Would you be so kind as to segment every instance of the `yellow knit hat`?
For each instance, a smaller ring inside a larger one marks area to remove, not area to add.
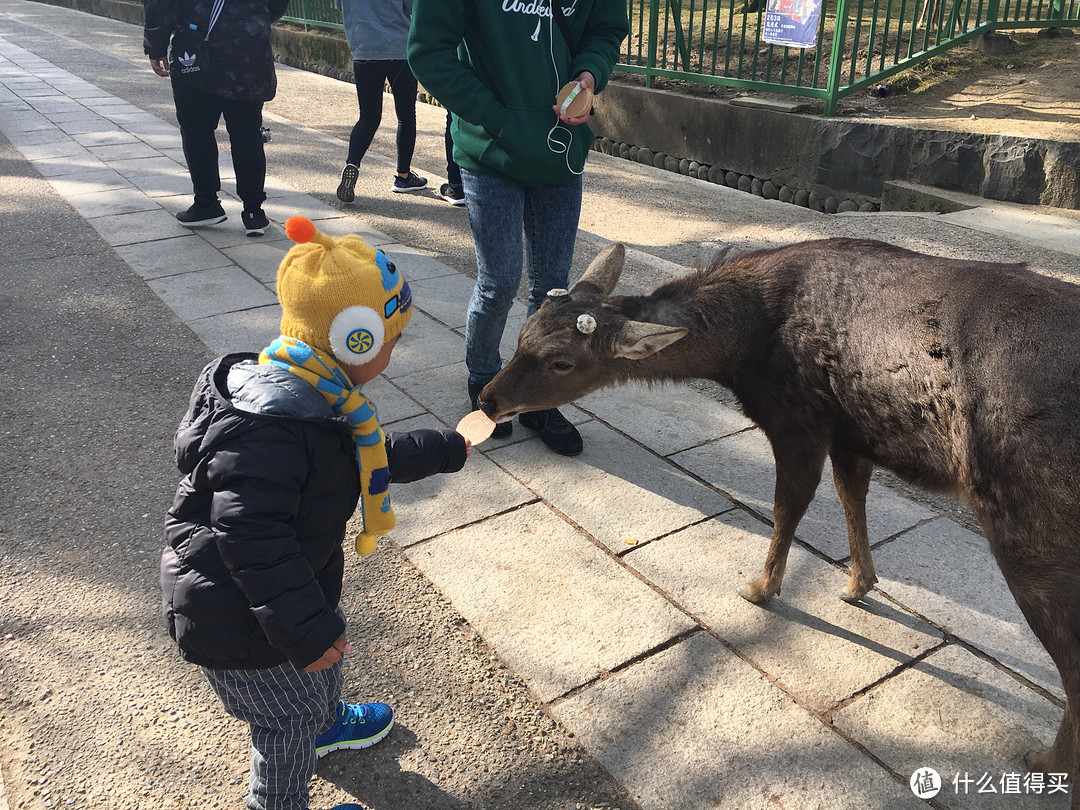
[[[282,307],[281,334],[332,354],[340,362],[351,365],[362,365],[375,358],[385,344],[401,333],[411,318],[412,295],[408,284],[386,256],[355,235],[333,238],[319,232],[308,218],[296,216],[286,222],[286,234],[295,244],[281,262],[277,277],[277,294]]]

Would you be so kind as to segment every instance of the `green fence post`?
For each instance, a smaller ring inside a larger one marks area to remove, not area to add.
[[[646,68],[645,83],[647,88],[651,88],[653,83],[653,72],[656,66],[656,56],[659,45],[659,0],[650,0],[649,39],[649,48],[647,57]]]
[[[825,100],[824,117],[835,117],[846,35],[847,19],[847,0],[837,0],[832,46],[828,74]]]

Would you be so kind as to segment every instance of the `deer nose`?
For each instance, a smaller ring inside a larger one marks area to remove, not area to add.
[[[492,416],[496,411],[495,401],[491,400],[486,400],[481,398],[477,400],[477,405],[480,410],[489,416]]]
[[[491,387],[489,382],[479,393],[477,397],[477,408],[489,416],[492,416],[496,411],[496,404],[495,399],[488,394],[488,389]]]

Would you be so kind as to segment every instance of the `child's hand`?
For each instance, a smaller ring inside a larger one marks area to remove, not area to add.
[[[471,455],[473,451],[473,446],[471,442],[467,439],[465,440],[466,452],[466,458],[468,459]]]
[[[347,653],[352,651],[352,645],[346,640],[344,636],[340,636],[333,644],[323,655],[321,658],[304,668],[305,672],[318,672],[329,668],[341,660],[342,654]]]

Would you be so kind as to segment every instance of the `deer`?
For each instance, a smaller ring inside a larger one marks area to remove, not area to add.
[[[761,605],[780,592],[787,556],[797,527],[817,489],[827,456],[844,511],[850,547],[850,577],[839,597],[853,603],[863,598],[877,582],[867,531],[866,499],[874,466],[886,468],[913,485],[952,496],[971,508],[1022,614],[1057,666],[1068,701],[1052,748],[1028,759],[1032,771],[1080,774],[1080,499],[1075,488],[1080,477],[1080,286],[1032,271],[1024,265],[936,257],[875,240],[828,238],[762,250],[736,257],[719,252],[708,265],[667,282],[645,295],[613,296],[626,256],[621,242],[605,246],[570,290],[553,290],[523,325],[513,357],[479,395],[479,408],[498,423],[521,412],[562,406],[598,389],[634,381],[661,383],[696,378],[714,381],[732,391],[742,410],[769,438],[775,462],[774,525],[761,576],[737,588],[742,598]],[[1073,790],[1072,810],[1080,810],[1080,796]]]

